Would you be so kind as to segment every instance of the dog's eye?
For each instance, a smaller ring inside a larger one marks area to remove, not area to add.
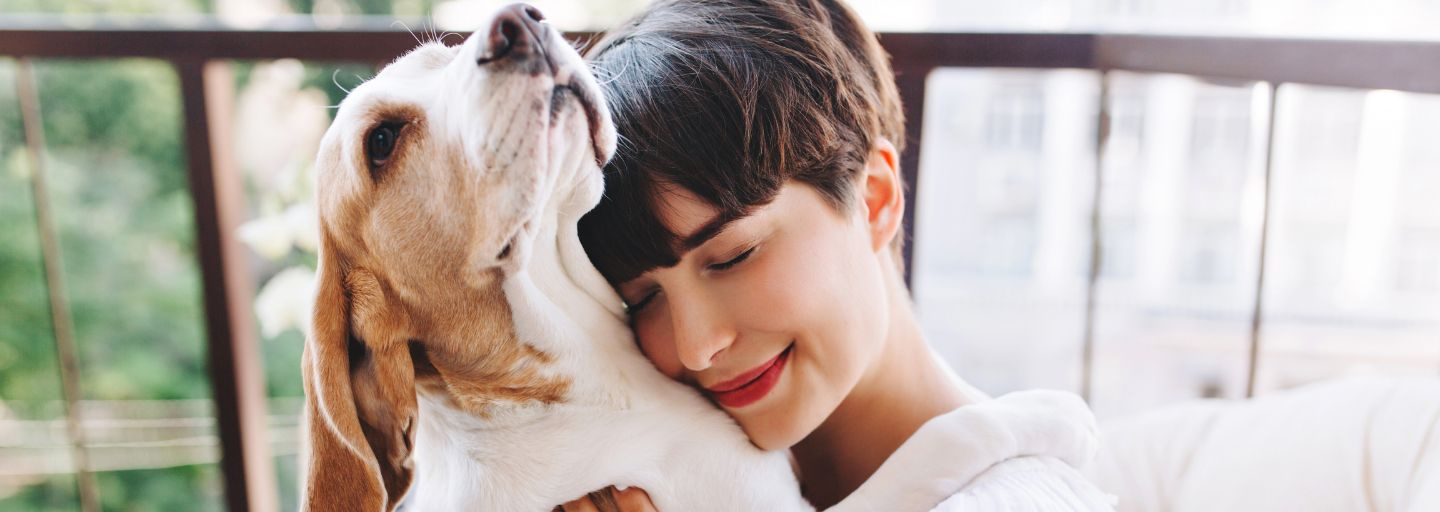
[[[365,149],[370,165],[375,168],[384,166],[390,159],[396,147],[402,124],[394,122],[385,122],[373,127],[366,136]]]

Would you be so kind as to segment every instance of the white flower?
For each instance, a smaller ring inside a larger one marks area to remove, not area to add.
[[[318,215],[314,204],[307,202],[293,205],[284,213],[285,223],[289,230],[296,246],[302,250],[313,253],[317,251],[319,235]]]
[[[273,215],[253,219],[241,225],[237,230],[237,237],[258,254],[270,260],[276,260],[288,254],[294,242],[292,231],[287,224],[283,215]]]
[[[265,338],[272,338],[292,328],[300,330],[304,335],[309,336],[309,325],[315,294],[316,275],[310,269],[303,267],[291,267],[280,272],[267,281],[256,297],[254,308],[259,321],[262,334]]]
[[[295,247],[311,253],[315,252],[318,245],[318,218],[313,203],[299,203],[291,206],[282,213],[253,219],[240,226],[237,231],[238,237],[258,254],[272,261],[285,257]]]
[[[307,191],[298,189],[303,183],[298,177],[313,159],[324,131],[329,124],[329,115],[326,110],[327,98],[321,90],[304,87],[305,65],[298,60],[283,59],[255,65],[249,80],[236,100],[235,139],[236,156],[241,166],[263,193],[276,194],[284,201],[305,200]]]

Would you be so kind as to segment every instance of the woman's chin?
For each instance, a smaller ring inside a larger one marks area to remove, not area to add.
[[[784,435],[787,434],[783,432],[765,431],[757,431],[753,432],[747,429],[747,434],[754,445],[764,451],[772,451],[788,449],[799,441],[802,436]]]
[[[764,451],[771,451],[788,449],[798,443],[812,431],[814,427],[801,413],[803,408],[794,407],[789,404],[777,404],[762,411],[754,411],[749,414],[742,415],[731,411],[732,415],[742,427],[753,444]]]

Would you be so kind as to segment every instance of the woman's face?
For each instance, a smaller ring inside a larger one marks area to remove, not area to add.
[[[709,238],[683,253],[677,266],[655,269],[618,286],[629,307],[635,332],[644,353],[666,375],[699,388],[739,422],[755,444],[765,450],[789,448],[817,428],[845,398],[883,346],[889,320],[880,253],[873,238],[861,207],[838,211],[809,185],[792,182],[785,184],[773,202],[714,230],[717,210],[684,189],[673,189],[660,198],[661,221],[684,240],[713,232]]]

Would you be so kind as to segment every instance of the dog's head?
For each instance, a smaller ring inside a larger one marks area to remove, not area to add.
[[[518,395],[554,399],[555,389],[525,379],[528,365],[544,363],[545,354],[525,353],[515,341],[499,287],[506,275],[524,267],[538,215],[558,202],[587,210],[598,200],[601,188],[600,165],[613,153],[616,137],[598,88],[577,52],[532,6],[515,5],[499,11],[489,25],[458,46],[427,43],[392,63],[345,98],[322,142],[317,159],[321,244],[315,315],[303,359],[310,441],[305,496],[307,508],[334,510],[391,510],[412,480],[411,452],[417,418],[416,381],[433,377],[446,387],[447,368],[436,368],[430,357],[461,350],[470,358],[498,359],[506,379],[494,384]],[[478,316],[497,315],[488,332],[476,333],[493,341],[453,347],[429,338],[451,322]],[[451,372],[480,371],[474,368],[454,368]],[[446,360],[466,360],[452,353]]]

